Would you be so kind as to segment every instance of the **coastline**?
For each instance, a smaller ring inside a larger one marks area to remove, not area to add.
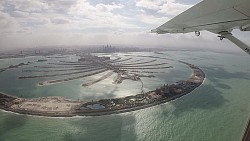
[[[188,79],[177,82],[175,84],[167,85],[162,86],[153,91],[150,91],[145,93],[132,96],[128,96],[123,98],[109,99],[102,99],[98,101],[94,101],[85,103],[79,100],[74,100],[66,99],[62,97],[45,97],[29,99],[20,98],[9,95],[8,94],[0,93],[0,109],[16,113],[40,116],[53,117],[62,117],[85,116],[100,116],[104,115],[117,114],[134,111],[151,107],[174,100],[187,94],[191,92],[198,87],[204,83],[205,77],[205,73],[199,68],[191,64],[182,61],[178,61],[190,67],[192,71],[192,73]],[[92,106],[96,105],[100,107],[102,106],[105,108],[101,108],[93,109],[87,107]]]

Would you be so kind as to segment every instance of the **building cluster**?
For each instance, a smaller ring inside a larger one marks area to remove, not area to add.
[[[90,105],[97,104],[104,106],[106,110],[116,110],[129,108],[147,105],[147,104],[151,104],[159,102],[173,98],[173,97],[182,95],[186,94],[190,92],[194,89],[200,85],[200,83],[196,83],[187,81],[180,81],[175,84],[167,85],[164,84],[163,86],[153,91],[150,91],[144,94],[139,94],[132,96],[128,96],[123,98],[109,99],[102,99],[97,102],[90,102],[86,103],[81,107],[86,107]]]
[[[79,60],[78,58],[78,62],[91,61],[95,60],[104,61],[109,61],[110,59],[110,57],[108,56],[96,56],[92,55],[89,53],[81,55],[82,56]]]
[[[107,46],[103,46],[103,53],[112,53],[116,52],[116,47],[112,47],[111,45],[105,45]]]
[[[0,107],[4,109],[9,108],[14,104],[15,104],[19,103],[21,99],[20,99],[16,97],[5,94],[0,93]]]
[[[86,106],[95,104],[99,104],[105,107],[106,110],[119,110],[138,107],[142,106],[146,106],[152,104],[156,104],[180,97],[181,96],[191,92],[193,90],[197,87],[201,85],[205,77],[205,75],[202,70],[192,65],[188,64],[192,69],[192,74],[188,80],[184,81],[179,81],[171,85],[165,84],[159,88],[155,89],[157,90],[146,92],[148,93],[139,94],[132,96],[128,96],[123,98],[109,99],[102,99],[96,102],[89,102],[82,105],[82,107],[86,107]]]

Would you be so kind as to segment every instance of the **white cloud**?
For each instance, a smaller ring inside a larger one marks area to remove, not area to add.
[[[63,8],[69,7],[67,8],[71,7],[71,6],[76,4],[78,0],[42,0],[40,1],[49,5],[47,6],[54,7],[52,8],[57,7],[65,7]],[[81,0],[84,1],[86,0]]]
[[[73,6],[77,4],[78,0],[39,0],[42,2],[47,4],[48,5],[48,9],[47,12],[59,12],[63,13],[61,12],[67,13],[69,9]],[[86,0],[81,0],[84,1]]]
[[[146,8],[146,9],[157,10],[159,9],[160,5],[163,5],[161,4],[165,1],[163,0],[136,0],[136,6]]]
[[[177,3],[176,0],[137,0],[136,2],[136,6],[148,9],[158,11],[156,12],[161,13],[167,15],[176,15],[184,11],[192,6],[193,5],[188,5]]]
[[[24,18],[29,16],[29,13],[28,12],[16,11],[12,11],[14,12],[10,12],[10,15],[13,17],[20,17]]]
[[[0,4],[0,11],[5,9],[4,8],[4,6],[3,8],[1,1]]]
[[[0,29],[0,34],[12,33],[16,31],[17,29],[17,24],[14,19],[7,14],[0,11],[0,27],[1,31]]]
[[[170,19],[166,17],[158,17],[150,15],[144,14],[139,14],[141,15],[137,15],[137,16],[140,20],[141,21],[147,24],[152,24],[150,25],[158,26],[168,21]]]
[[[62,18],[52,18],[50,19],[52,23],[57,24],[66,24],[70,23],[69,20]]]
[[[94,6],[87,2],[83,1],[78,1],[76,5],[72,6],[70,9],[69,14],[79,19],[79,22],[78,22],[81,26],[83,28],[91,27],[96,28],[120,28],[118,27],[124,28],[128,28],[133,27],[135,26],[127,23],[127,21],[131,18],[123,16],[119,14],[114,14],[112,11],[115,9],[121,9],[125,6],[121,4],[112,3],[111,5],[106,5],[101,3]]]
[[[177,3],[175,3],[170,1],[166,3],[161,6],[160,5],[160,10],[157,12],[162,13],[166,15],[177,15],[181,13],[182,12],[183,12],[192,6],[193,5],[188,5]]]
[[[168,21],[170,17],[179,13],[191,6],[175,2],[178,0],[136,0],[136,7],[132,6],[126,1],[120,1],[116,3],[112,3],[106,4],[102,3],[98,3],[94,0],[65,0],[0,0],[0,12],[0,40],[1,46],[34,46],[57,45],[73,45],[96,44],[119,44],[148,45],[152,46],[156,45],[173,46],[191,46],[202,45],[205,41],[208,45],[212,40],[212,44],[217,36],[212,34],[207,35],[207,33],[203,34],[199,37],[195,37],[193,34],[163,35],[147,34],[148,31],[155,28]],[[95,4],[91,3],[95,1]]]
[[[103,12],[110,12],[114,10],[115,9],[120,9],[124,7],[124,5],[120,4],[111,3],[113,4],[111,5],[107,5],[100,3],[101,4],[97,4],[96,7],[97,10]]]
[[[21,0],[23,1],[17,0],[13,0],[11,1],[4,1],[4,4],[7,5],[12,5],[15,10],[29,12],[42,12],[47,9],[48,9],[48,5],[47,4],[42,2],[38,0]]]
[[[130,18],[121,15],[117,13],[113,13],[114,10],[124,8],[124,4],[114,3],[106,4],[100,3],[95,5],[91,5],[87,0],[26,0],[21,1],[17,0],[7,1],[9,0],[5,0],[0,2],[7,10],[8,14],[12,17],[12,22],[17,22],[15,23],[22,26],[17,30],[22,30],[27,29],[35,31],[38,34],[47,32],[48,34],[54,31],[59,34],[63,32],[72,33],[76,33],[91,32],[90,29],[100,29],[99,33],[100,32],[108,32],[112,33],[120,28],[124,29],[129,28],[136,28],[136,26],[128,22]],[[7,19],[2,21],[7,22]]]

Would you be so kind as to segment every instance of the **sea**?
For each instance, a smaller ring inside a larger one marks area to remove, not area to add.
[[[204,83],[189,94],[175,100],[156,106],[136,111],[119,114],[92,117],[79,116],[67,118],[57,118],[37,116],[23,115],[4,111],[0,111],[0,141],[42,141],[46,140],[51,141],[240,141],[249,118],[250,108],[250,56],[243,53],[223,53],[207,51],[167,51],[162,53],[148,52],[126,53],[104,54],[96,54],[106,56],[127,58],[132,56],[136,60],[149,61],[153,59],[145,56],[154,56],[168,59],[157,59],[158,62],[165,61],[174,68],[149,71],[158,71],[155,78],[143,78],[144,85],[143,90],[148,91],[160,86],[164,83],[169,84],[173,83],[179,80],[184,80],[189,77],[191,70],[186,66],[178,62],[178,60],[187,62],[199,67],[205,72],[206,76]],[[18,80],[17,77],[21,75],[37,75],[40,73],[34,72],[26,72],[23,70],[31,70],[38,69],[33,66],[45,66],[49,62],[35,62],[39,59],[46,59],[44,56],[31,56],[31,57],[0,60],[0,69],[13,65],[30,61],[34,63],[14,69],[10,69],[0,73],[0,91],[12,95],[27,98],[33,98],[47,96],[62,96],[71,99],[80,99],[84,101],[97,100],[103,98],[110,98],[121,97],[141,92],[141,83],[125,80],[122,84],[118,85],[113,84],[112,81],[117,75],[115,74],[100,82],[85,88],[80,85],[99,77],[103,74],[94,75],[89,78],[84,78],[52,85],[42,87],[37,85],[38,82],[45,81],[53,78],[42,78],[36,79]],[[57,63],[60,60],[71,60],[76,61],[79,56],[69,55],[61,58],[53,56],[47,60]],[[52,79],[64,78],[69,76],[58,76]],[[57,74],[58,72],[52,72],[49,74]],[[144,56],[143,60],[140,56]]]

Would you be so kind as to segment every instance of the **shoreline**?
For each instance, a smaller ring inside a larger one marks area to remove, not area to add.
[[[9,95],[8,94],[0,93],[0,109],[16,113],[30,115],[50,117],[63,117],[86,116],[98,116],[124,113],[134,111],[151,107],[165,103],[179,98],[191,92],[197,88],[202,85],[205,80],[205,73],[199,68],[193,65],[182,61],[178,61],[184,64],[191,68],[192,72],[189,78],[186,80],[179,81],[174,84],[168,85],[164,85],[159,88],[155,90],[144,93],[120,98],[108,99],[100,99],[99,101],[85,102],[78,100],[65,99],[64,97],[44,97],[27,99],[25,98],[20,98]],[[89,109],[89,106],[94,107]]]

